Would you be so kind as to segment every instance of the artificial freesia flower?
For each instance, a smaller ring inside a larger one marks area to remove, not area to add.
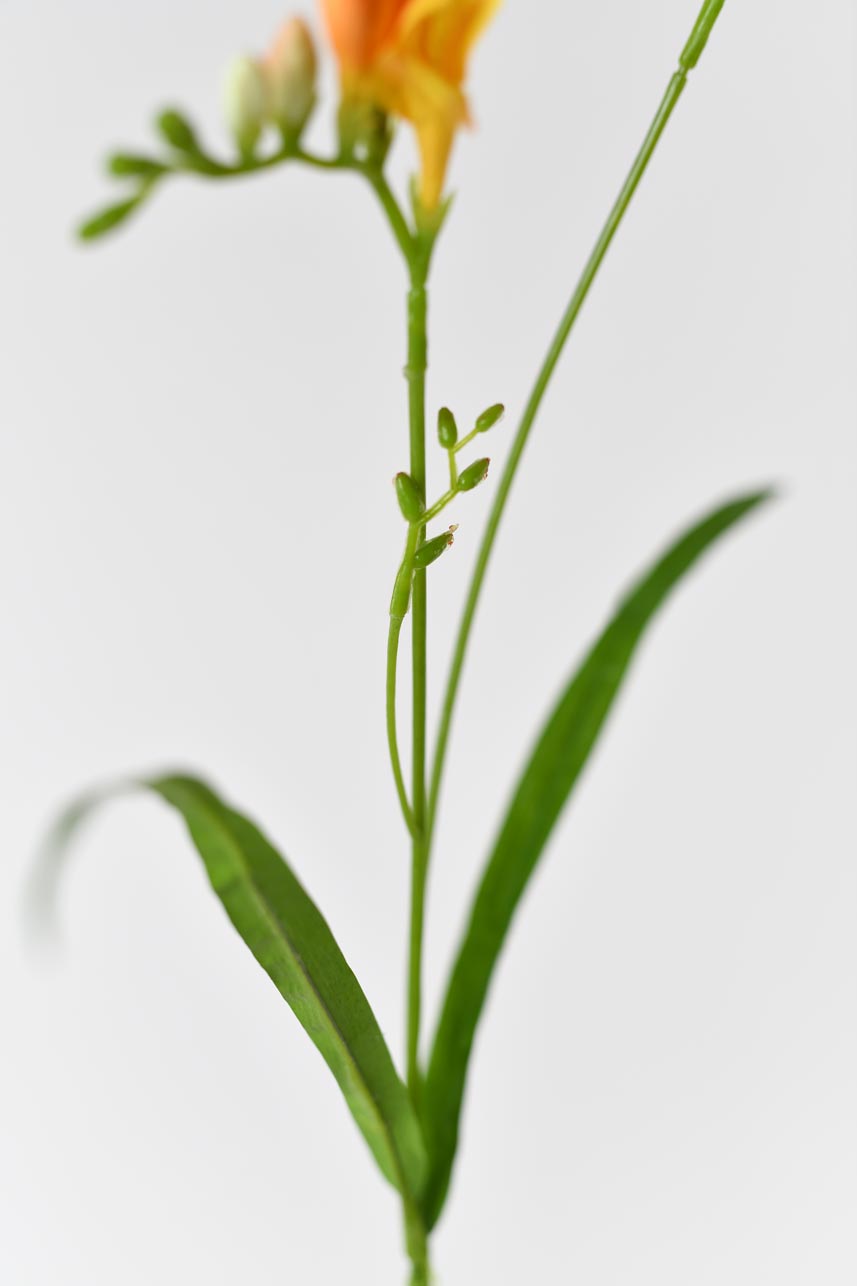
[[[416,131],[421,157],[420,197],[425,208],[434,210],[441,200],[449,157],[457,128],[469,122],[468,104],[463,89],[469,53],[478,35],[496,10],[501,0],[321,0],[331,38],[340,63],[345,97],[367,100],[412,123]]]

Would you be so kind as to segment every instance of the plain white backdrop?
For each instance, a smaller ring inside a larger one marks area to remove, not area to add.
[[[2,891],[0,953],[0,1280],[6,1286],[257,1286],[401,1283],[405,1273],[397,1214],[319,1056],[229,926],[176,820],[145,800],[113,806],[84,841],[63,891],[64,953],[48,965],[25,945],[20,896],[33,849],[51,811],[83,785],[140,769],[189,765],[208,776],[278,841],[331,922],[397,1053],[401,1048],[407,859],[386,760],[383,715],[385,615],[402,532],[388,480],[405,463],[402,270],[376,208],[356,180],[293,170],[226,187],[174,182],[125,236],[85,252],[69,236],[74,219],[111,195],[95,164],[110,145],[146,145],[154,108],[178,100],[219,144],[218,81],[232,53],[263,47],[284,14],[276,0],[125,3],[0,0],[0,433]],[[855,907],[855,214],[854,9],[848,0],[731,0],[604,271],[549,396],[510,507],[478,621],[459,714],[431,891],[428,990],[433,1012],[469,896],[518,764],[560,684],[626,582],[684,522],[727,493],[770,480],[783,498],[721,546],[678,593],[650,635],[593,765],[555,834],[512,935],[478,1039],[452,1204],[436,1241],[441,1286],[571,1282],[583,1286],[851,1286],[857,1273],[857,1077]],[[474,60],[472,95],[480,126],[455,152],[456,209],[439,252],[433,290],[430,407],[449,402],[465,420],[497,398],[519,412],[549,336],[688,35],[698,0],[509,0]],[[431,580],[435,699],[491,486],[459,506],[460,538]],[[330,63],[312,140],[329,148],[334,94]],[[414,156],[403,134],[392,167],[401,191]],[[491,441],[501,460],[514,423]]]

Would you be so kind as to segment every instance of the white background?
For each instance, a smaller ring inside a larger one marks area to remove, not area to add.
[[[0,939],[0,1280],[6,1286],[257,1286],[401,1283],[404,1273],[397,1213],[316,1052],[228,925],[177,822],[145,800],[116,805],[92,828],[63,890],[64,954],[50,966],[26,947],[21,925],[23,880],[44,821],[72,791],[121,772],[186,765],[200,769],[267,827],[324,910],[398,1053],[401,1047],[407,861],[384,751],[384,614],[403,532],[388,480],[405,459],[401,267],[370,197],[355,180],[291,171],[228,187],[175,182],[126,236],[85,252],[69,236],[75,218],[111,194],[94,165],[111,144],[146,145],[151,110],[178,99],[219,142],[218,80],[233,51],[263,47],[283,14],[276,2],[0,0],[0,421],[2,899]],[[556,833],[515,928],[479,1035],[454,1198],[435,1247],[442,1286],[565,1282],[589,1286],[847,1286],[857,1274],[857,1042],[855,1038],[855,499],[854,8],[846,0],[730,2],[603,274],[544,408],[492,568],[466,677],[431,889],[428,991],[433,1010],[476,874],[521,758],[561,681],[631,575],[689,518],[727,493],[773,479],[782,500],[723,544],[676,597],[650,635],[591,771]],[[475,59],[471,90],[480,128],[457,148],[452,182],[460,193],[434,275],[431,407],[448,401],[465,420],[499,397],[518,413],[552,328],[661,93],[697,10],[697,0],[509,0]],[[435,699],[491,486],[460,504],[457,548],[431,575]],[[329,63],[313,142],[330,147],[334,83]],[[392,171],[402,187],[413,160],[404,135]],[[515,421],[491,441],[501,460]]]

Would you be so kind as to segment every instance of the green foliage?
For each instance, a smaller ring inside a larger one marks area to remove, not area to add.
[[[167,776],[139,784],[170,804],[183,817],[213,887],[235,928],[295,1014],[329,1066],[382,1172],[402,1193],[407,1206],[415,1206],[425,1178],[426,1156],[419,1124],[369,1004],[324,919],[283,858],[251,821],[225,804],[207,785],[187,776]],[[106,796],[103,792],[73,806],[58,825],[45,868],[56,874],[58,861],[77,827]]]
[[[645,630],[670,593],[710,545],[768,497],[769,492],[760,492],[733,501],[714,511],[681,537],[627,596],[563,692],[541,734],[513,796],[477,892],[466,931],[450,979],[433,1048],[424,1091],[423,1112],[430,1157],[430,1172],[423,1214],[431,1228],[443,1209],[457,1147],[460,1117],[471,1050],[493,973],[518,905],[555,824],[594,747]]]
[[[93,241],[113,232],[127,222],[132,215],[140,208],[146,197],[144,190],[128,199],[106,207],[85,221],[78,229],[79,238],[84,241]]]

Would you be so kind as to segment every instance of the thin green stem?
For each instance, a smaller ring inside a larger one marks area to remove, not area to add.
[[[427,660],[427,592],[425,571],[418,570],[414,574],[412,616],[412,803],[413,817],[407,1020],[407,1082],[414,1102],[418,1104],[421,1091],[419,1058],[422,988],[422,965],[427,865],[425,834],[427,801],[426,780]],[[424,273],[412,257],[411,262],[411,287],[408,297],[408,361],[406,371],[409,390],[410,474],[424,501],[426,490],[426,439],[425,382],[427,363],[427,293]],[[416,529],[418,545],[425,539],[425,525]]]
[[[440,499],[425,512],[424,516],[424,525],[430,522],[436,517],[455,499],[457,492],[453,486],[450,490],[445,493]]]
[[[405,1232],[408,1255],[411,1261],[412,1268],[410,1280],[411,1286],[429,1286],[431,1276],[428,1237],[423,1219],[410,1199],[405,1200]]]
[[[290,154],[296,159],[314,168],[326,170],[347,170],[358,171],[359,167],[352,161],[344,156],[338,155],[330,157],[322,157],[300,148]],[[287,150],[284,155],[287,159],[290,155]]]
[[[452,450],[455,454],[468,446],[472,442],[480,435],[481,430],[475,429],[458,442]]]
[[[448,456],[450,480],[450,494],[455,493],[458,481],[458,471],[454,448],[448,451]]]
[[[437,742],[433,761],[426,828],[426,866],[432,842],[451,726],[463,668],[476,611],[499,527],[521,459],[543,399],[575,323],[612,242],[686,85],[687,73],[698,59],[724,0],[708,0],[680,60],[680,68],[673,76],[644,141],[579,280],[560,323],[532,391],[501,478],[477,558],[455,645],[443,701]]]
[[[164,172],[185,173],[217,180],[237,178],[268,170],[290,161],[299,162],[319,170],[356,173],[365,178],[375,192],[386,215],[403,256],[410,267],[421,254],[431,253],[423,248],[419,238],[412,230],[379,164],[357,160],[348,155],[339,154],[327,157],[309,152],[293,143],[287,143],[268,156],[250,158],[233,163],[223,163],[200,151],[177,158]]]
[[[402,813],[409,831],[413,837],[414,831],[414,821],[413,812],[407,794],[398,743],[396,706],[398,655],[402,621],[391,616],[389,628],[387,656],[386,696],[387,734],[392,770]]]
[[[366,177],[376,194],[387,217],[399,247],[412,274],[412,281],[418,255],[417,239],[411,230],[394,194],[391,189],[382,170],[376,166],[368,165],[354,165]],[[424,274],[421,280],[424,286],[425,278]]]

